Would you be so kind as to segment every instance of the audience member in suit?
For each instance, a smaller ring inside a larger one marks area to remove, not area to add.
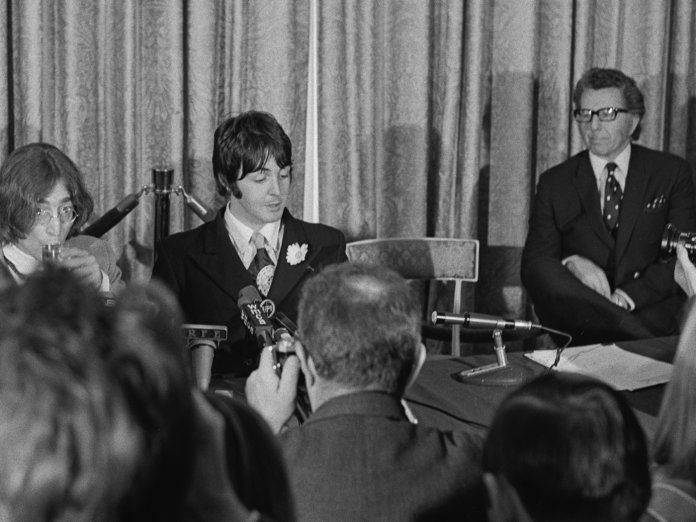
[[[237,304],[241,288],[257,284],[260,291],[275,303],[277,309],[294,321],[297,314],[298,291],[306,277],[326,264],[345,261],[345,237],[340,231],[325,225],[308,223],[294,218],[286,208],[292,177],[292,150],[289,138],[273,116],[262,112],[251,111],[223,121],[214,133],[213,172],[219,193],[227,198],[227,203],[214,220],[195,229],[170,236],[157,245],[152,277],[165,282],[176,293],[187,322],[227,325],[229,339],[216,351],[212,374],[235,374],[244,377],[255,367],[259,351],[256,341],[247,332],[241,320]],[[261,269],[255,279],[250,273],[262,253],[270,257],[273,267]],[[254,244],[254,237],[259,232],[262,246]]]
[[[654,471],[651,502],[643,522],[682,522],[696,520],[696,391],[693,386],[696,381],[696,301],[692,298],[686,307],[688,311],[674,361],[674,369],[664,395],[653,443],[653,458],[657,467]]]
[[[402,396],[417,375],[426,355],[420,337],[420,312],[417,298],[403,278],[387,268],[344,264],[328,266],[306,282],[302,290],[299,307],[299,329],[295,344],[297,357],[291,356],[285,361],[280,378],[274,371],[271,350],[263,350],[258,368],[247,380],[247,398],[278,433],[293,413],[298,377],[301,368],[313,412],[303,425],[285,430],[280,436],[300,521],[410,520],[473,520],[477,509],[470,496],[475,484],[480,484],[480,438],[475,433],[447,432],[416,424]]]
[[[537,315],[544,325],[573,334],[575,344],[645,338],[676,333],[684,296],[673,279],[674,261],[661,261],[659,255],[661,238],[666,225],[672,223],[681,230],[696,230],[696,220],[691,168],[682,158],[631,143],[640,136],[642,118],[645,111],[643,96],[633,79],[618,70],[594,68],[580,78],[574,91],[575,117],[587,149],[545,172],[540,177],[529,223],[529,231],[522,257],[522,280],[533,301]]]
[[[565,373],[547,373],[511,393],[499,406],[487,437],[483,452],[484,481],[488,490],[490,503],[489,518],[490,522],[625,522],[639,520],[649,501],[651,483],[645,435],[627,401],[622,395],[600,381],[584,376]]]
[[[62,245],[58,262],[89,284],[106,295],[120,291],[124,285],[114,254],[106,242],[93,237],[78,235],[79,228],[90,218],[93,208],[93,201],[86,189],[80,172],[72,160],[55,146],[44,143],[32,143],[16,149],[9,155],[0,169],[0,240],[4,262],[15,282],[20,283],[41,264],[43,245],[57,243]]]
[[[51,265],[29,276],[23,284],[5,288],[0,294],[0,462],[0,519],[18,521],[198,521],[258,520],[258,515],[248,511],[235,496],[224,463],[224,421],[200,394],[193,393],[183,358],[183,345],[177,324],[180,317],[175,300],[162,289],[135,286],[124,291],[115,307],[107,307],[99,293],[67,268]]]

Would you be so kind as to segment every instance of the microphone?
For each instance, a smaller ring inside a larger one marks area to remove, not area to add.
[[[450,314],[433,311],[431,318],[433,324],[458,324],[466,328],[474,328],[508,330],[525,330],[529,331],[543,328],[541,325],[535,324],[530,321],[505,319],[505,318],[490,315],[467,312],[460,314]]]
[[[120,201],[111,209],[105,214],[99,218],[93,223],[80,232],[82,234],[95,237],[100,237],[116,225],[139,204],[139,199],[144,190],[128,195]]]
[[[191,362],[194,378],[199,388],[203,390],[207,390],[210,383],[212,363],[214,356],[214,352],[219,342],[227,339],[227,327],[222,325],[189,324],[185,323],[181,327],[183,333],[186,340],[186,344],[190,351]]]
[[[260,347],[270,346],[274,344],[273,333],[274,328],[270,316],[263,307],[265,301],[272,303],[270,300],[263,300],[257,289],[252,285],[248,285],[240,290],[237,305],[240,310],[242,320],[247,329],[255,336]]]

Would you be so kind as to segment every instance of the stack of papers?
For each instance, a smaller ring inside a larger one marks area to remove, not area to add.
[[[614,344],[607,345],[595,344],[564,349],[555,370],[579,373],[594,377],[603,381],[618,390],[634,390],[668,382],[671,376],[673,365],[623,350]],[[544,350],[524,354],[528,358],[542,365],[550,368],[556,359],[556,350]]]

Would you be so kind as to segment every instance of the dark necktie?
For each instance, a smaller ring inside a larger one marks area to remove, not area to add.
[[[272,282],[275,267],[266,249],[264,236],[258,232],[254,232],[251,239],[256,248],[256,253],[254,258],[248,269],[250,273],[255,280],[258,289],[265,297],[268,293]]]
[[[604,194],[605,199],[604,204],[603,216],[607,227],[611,233],[615,233],[618,226],[618,221],[620,210],[621,201],[623,196],[622,190],[618,181],[614,175],[617,165],[613,162],[606,164],[607,175]]]

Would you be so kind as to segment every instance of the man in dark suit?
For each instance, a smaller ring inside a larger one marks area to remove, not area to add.
[[[193,230],[175,234],[162,240],[158,246],[152,276],[165,282],[176,294],[188,323],[227,325],[229,338],[216,350],[212,374],[246,376],[255,366],[259,351],[256,340],[248,333],[241,320],[237,304],[241,288],[256,284],[261,294],[274,302],[276,309],[295,321],[297,310],[298,290],[305,279],[325,265],[346,260],[344,235],[339,231],[326,225],[308,223],[294,218],[286,208],[292,174],[292,151],[290,139],[273,116],[267,113],[250,111],[228,119],[218,126],[214,136],[213,169],[218,192],[228,198],[228,202],[215,219]]]
[[[691,170],[687,162],[678,157],[632,144],[639,137],[641,119],[645,111],[643,96],[633,79],[616,70],[595,68],[586,72],[577,83],[574,93],[575,119],[588,149],[543,173],[540,178],[529,224],[529,231],[522,258],[522,280],[532,299],[537,314],[543,324],[572,334],[576,345],[675,334],[684,297],[673,278],[674,260],[666,261],[660,258],[661,237],[668,222],[685,231],[696,230],[696,218]]]
[[[474,486],[480,478],[479,462],[481,441],[479,434],[463,432],[446,432],[417,424],[403,398],[405,390],[415,379],[425,358],[425,349],[420,340],[420,306],[414,292],[400,276],[387,268],[343,264],[328,267],[307,282],[302,291],[299,308],[299,333],[295,343],[296,355],[286,359],[280,379],[273,369],[271,351],[264,350],[257,370],[251,374],[246,384],[248,400],[278,433],[293,413],[298,376],[301,367],[313,413],[303,425],[283,431],[281,440],[295,499],[298,521],[411,520],[476,520],[486,509],[475,501]]]

